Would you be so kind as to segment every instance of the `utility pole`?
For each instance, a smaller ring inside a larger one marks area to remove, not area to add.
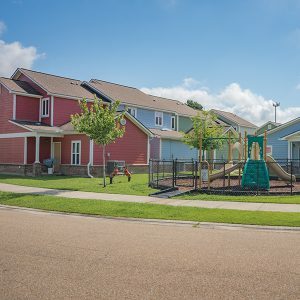
[[[273,106],[275,109],[275,124],[277,120],[277,117],[276,113],[277,107],[281,106],[280,105],[280,102],[275,102],[274,101]]]

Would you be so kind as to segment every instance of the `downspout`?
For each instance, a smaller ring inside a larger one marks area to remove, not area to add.
[[[89,178],[95,178],[91,175],[90,170],[90,166],[92,165],[93,159],[93,142],[94,141],[90,140],[90,149],[89,153],[90,153],[89,157],[89,161],[87,165],[87,174]]]

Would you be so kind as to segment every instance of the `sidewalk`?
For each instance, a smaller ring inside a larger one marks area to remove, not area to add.
[[[211,208],[240,210],[257,211],[289,212],[300,212],[300,204],[284,204],[262,203],[236,202],[226,201],[213,201],[191,200],[169,199],[165,199],[146,196],[127,195],[117,194],[112,194],[88,192],[61,190],[42,188],[22,186],[0,183],[0,191],[9,192],[30,194],[47,195],[69,198],[89,199],[111,201],[133,202],[138,203],[147,203],[164,205],[188,207]]]

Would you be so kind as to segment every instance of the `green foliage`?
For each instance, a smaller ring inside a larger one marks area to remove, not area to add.
[[[187,100],[186,104],[190,107],[197,110],[201,110],[201,111],[203,110],[203,106],[199,103],[193,100]]]
[[[71,122],[75,129],[80,133],[84,133],[92,139],[96,144],[104,146],[109,144],[113,142],[118,138],[122,137],[125,131],[125,127],[120,125],[120,121],[124,116],[124,114],[117,114],[117,109],[120,103],[118,101],[112,104],[108,105],[104,105],[102,101],[95,96],[94,103],[89,107],[85,98],[79,103],[81,110],[80,114],[71,115]]]
[[[216,124],[217,116],[209,111],[203,111],[195,117],[192,117],[193,125],[193,129],[189,133],[185,134],[184,138],[184,142],[192,147],[199,149],[199,139],[202,132],[202,150],[218,149],[222,147],[222,145],[227,141],[223,137],[223,129],[220,125]]]
[[[124,116],[124,114],[117,114],[117,109],[120,103],[121,102],[117,101],[109,105],[104,105],[102,101],[95,96],[94,103],[89,107],[85,98],[79,103],[81,110],[80,114],[71,115],[71,122],[75,129],[76,130],[81,133],[84,133],[98,145],[102,145],[103,153],[103,165],[106,166],[105,157],[105,146],[113,142],[118,138],[122,137],[125,131],[125,127],[120,125],[120,121]],[[103,169],[103,184],[105,188],[106,182],[105,166]]]

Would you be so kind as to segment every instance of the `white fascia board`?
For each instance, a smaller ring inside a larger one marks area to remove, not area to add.
[[[24,133],[14,133],[0,134],[0,139],[14,138],[25,137],[34,137],[37,135],[33,132],[26,132]]]
[[[7,121],[17,126],[27,130],[29,131],[33,131],[33,130],[27,127],[25,126],[27,125],[22,125],[17,123],[12,120],[9,120]]]

